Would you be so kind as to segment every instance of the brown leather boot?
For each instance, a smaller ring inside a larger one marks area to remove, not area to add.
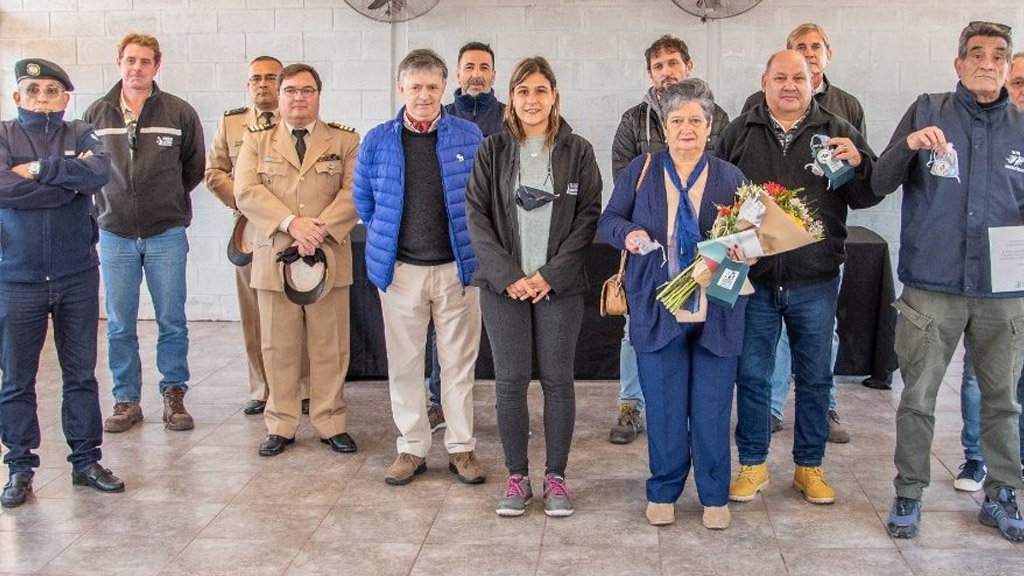
[[[167,429],[179,431],[184,430],[189,430],[194,428],[194,421],[191,415],[187,411],[184,405],[184,400],[185,392],[181,387],[173,386],[164,391],[164,405],[163,420]]]
[[[121,402],[117,402],[114,406],[114,413],[105,420],[103,428],[105,432],[117,433],[127,431],[135,424],[143,421],[143,415],[139,403]]]

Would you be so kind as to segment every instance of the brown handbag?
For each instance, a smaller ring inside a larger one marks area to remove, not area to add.
[[[625,268],[629,251],[622,250],[618,272],[604,282],[601,293],[600,310],[601,316],[623,316],[628,314],[628,307],[624,282]],[[651,158],[651,154],[647,153],[645,163],[636,183],[634,191],[636,193],[647,171]]]

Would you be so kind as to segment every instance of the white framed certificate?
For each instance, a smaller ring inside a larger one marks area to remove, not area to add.
[[[989,227],[989,245],[991,280],[992,293],[1020,291],[1024,291],[1024,226]]]

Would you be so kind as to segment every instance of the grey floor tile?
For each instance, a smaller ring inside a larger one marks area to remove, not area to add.
[[[255,472],[188,471],[179,469],[160,473],[153,476],[142,486],[128,492],[132,499],[137,500],[168,502],[191,502],[224,503],[229,502],[244,489],[247,484],[256,476]]]
[[[536,575],[541,576],[614,576],[624,574],[648,574],[653,575],[661,573],[659,554],[656,547],[634,546],[631,538],[621,542],[616,546],[602,546],[592,545],[587,539],[581,538],[575,545],[547,546],[542,547]]]
[[[595,548],[619,546],[624,543],[624,535],[629,534],[627,542],[631,547],[658,547],[658,528],[649,525],[644,516],[617,510],[586,510],[578,506],[576,512],[571,516],[564,518],[548,518],[542,543],[544,547],[560,548],[565,546],[584,545]]]
[[[0,572],[28,574],[36,572],[79,538],[79,534],[20,531],[0,531],[0,548],[3,552],[0,556]]]
[[[134,535],[128,536],[115,536],[95,534],[83,536],[49,562],[39,573],[51,576],[64,576],[82,574],[101,574],[113,576],[147,576],[157,574],[179,554],[189,542],[189,538],[164,538]]]
[[[883,523],[873,510],[848,510],[808,504],[804,509],[770,512],[771,522],[780,546],[784,550],[820,548],[845,548],[853,541],[866,548],[895,548],[885,530]]]
[[[344,490],[346,479],[336,472],[317,472],[300,470],[293,472],[262,472],[254,476],[244,487],[236,499],[245,502],[259,502],[269,505],[334,505]]]
[[[310,542],[302,549],[286,572],[287,576],[336,576],[343,573],[347,576],[404,576],[410,573],[420,549],[419,544],[386,544],[356,543],[341,547],[335,542]]]
[[[465,545],[540,546],[546,518],[539,500],[535,499],[527,513],[520,517],[506,518],[497,516],[492,509],[488,512],[459,508],[443,508],[434,521],[426,541],[427,544],[443,544],[453,548]]]
[[[790,576],[819,576],[825,574],[833,574],[845,576],[912,576],[913,572],[899,551],[891,547],[883,549],[874,549],[857,547],[840,549],[819,549],[787,550],[783,555]],[[852,539],[847,545],[860,544]]]
[[[247,539],[251,541],[278,542],[293,544],[300,544],[308,539],[319,526],[330,510],[330,506],[294,505],[268,505],[258,502],[242,502],[236,501],[223,509],[200,533],[198,538],[230,539]]]
[[[426,544],[422,549],[410,574],[412,576],[476,576],[482,574],[497,576],[517,576],[536,573],[540,552],[540,547],[511,544],[497,546],[489,545],[460,544],[455,546]],[[566,575],[571,572],[561,572]]]
[[[82,534],[102,520],[117,514],[119,510],[127,501],[125,494],[105,494],[106,498],[96,499],[49,499],[35,498],[18,508],[6,510],[0,517],[0,533],[13,531],[24,532]]]
[[[361,506],[357,507],[347,507],[337,506],[330,511],[313,534],[313,540],[327,542],[400,543],[420,544],[424,542],[438,512],[434,507],[423,508],[397,507],[383,508]]]
[[[960,576],[968,574],[988,576],[1020,576],[1022,569],[1022,556],[1013,557],[1013,551],[1005,550],[987,550],[981,553],[976,549],[909,549],[903,551],[903,555],[916,576]]]
[[[88,535],[107,535],[113,538],[135,535],[144,535],[154,537],[171,539],[178,538],[192,538],[197,534],[224,508],[224,504],[213,504],[197,502],[180,502],[170,503],[158,501],[128,501],[116,513],[96,523],[89,531]]]
[[[673,525],[658,528],[660,547],[663,554],[684,554],[688,551],[700,550],[706,552],[713,552],[734,550],[738,542],[742,542],[743,548],[758,549],[772,548],[777,546],[774,533],[766,511],[760,502],[755,501],[740,505],[730,504],[731,524],[727,530],[708,530],[702,526],[702,514],[696,511],[684,514],[677,510],[676,521]]]
[[[788,573],[781,554],[776,547],[763,548],[743,546],[728,550],[722,549],[710,550],[699,548],[690,549],[678,548],[662,553],[661,566],[663,576],[736,576],[745,575],[782,576]]]
[[[270,547],[264,543],[241,539],[200,539],[192,541],[160,574],[168,576],[278,576],[283,574],[301,550],[299,545],[279,542]]]

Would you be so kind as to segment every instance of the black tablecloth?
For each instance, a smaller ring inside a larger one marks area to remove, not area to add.
[[[890,305],[894,297],[894,292],[890,261],[885,241],[875,233],[861,227],[851,227],[847,247],[848,257],[838,305],[840,346],[836,366],[836,374],[863,375],[885,378],[897,365],[893,348],[895,312]],[[602,379],[616,380],[619,376],[619,351],[624,321],[622,317],[601,317],[599,313],[600,292],[603,281],[615,272],[619,261],[618,252],[599,239],[588,251],[585,261],[591,289],[586,296],[582,335],[577,346],[575,372],[577,379],[595,380]],[[365,230],[360,224],[354,231],[352,237],[354,282],[351,291],[351,357],[348,379],[387,379],[387,364],[380,299],[376,288],[367,279],[364,259]],[[476,378],[493,379],[493,364],[489,342],[484,330],[476,370]]]
[[[587,252],[586,265],[591,287],[585,298],[585,310],[581,337],[576,351],[575,370],[576,378],[581,380],[618,379],[620,342],[623,334],[624,317],[601,317],[599,311],[600,292],[603,281],[617,271],[620,253],[599,239]],[[367,278],[365,264],[365,228],[360,224],[352,233],[353,265],[353,285],[351,289],[351,357],[348,379],[387,379],[387,362],[380,301],[377,289]],[[483,330],[475,377],[482,379],[494,379],[493,362],[486,330]]]
[[[894,349],[895,327],[897,313],[891,305],[895,298],[893,276],[888,246],[884,239],[871,230],[857,226],[851,226],[846,244],[847,258],[837,307],[838,331],[840,344],[834,373],[841,375],[869,375],[874,381],[885,381],[897,367],[897,359]]]

